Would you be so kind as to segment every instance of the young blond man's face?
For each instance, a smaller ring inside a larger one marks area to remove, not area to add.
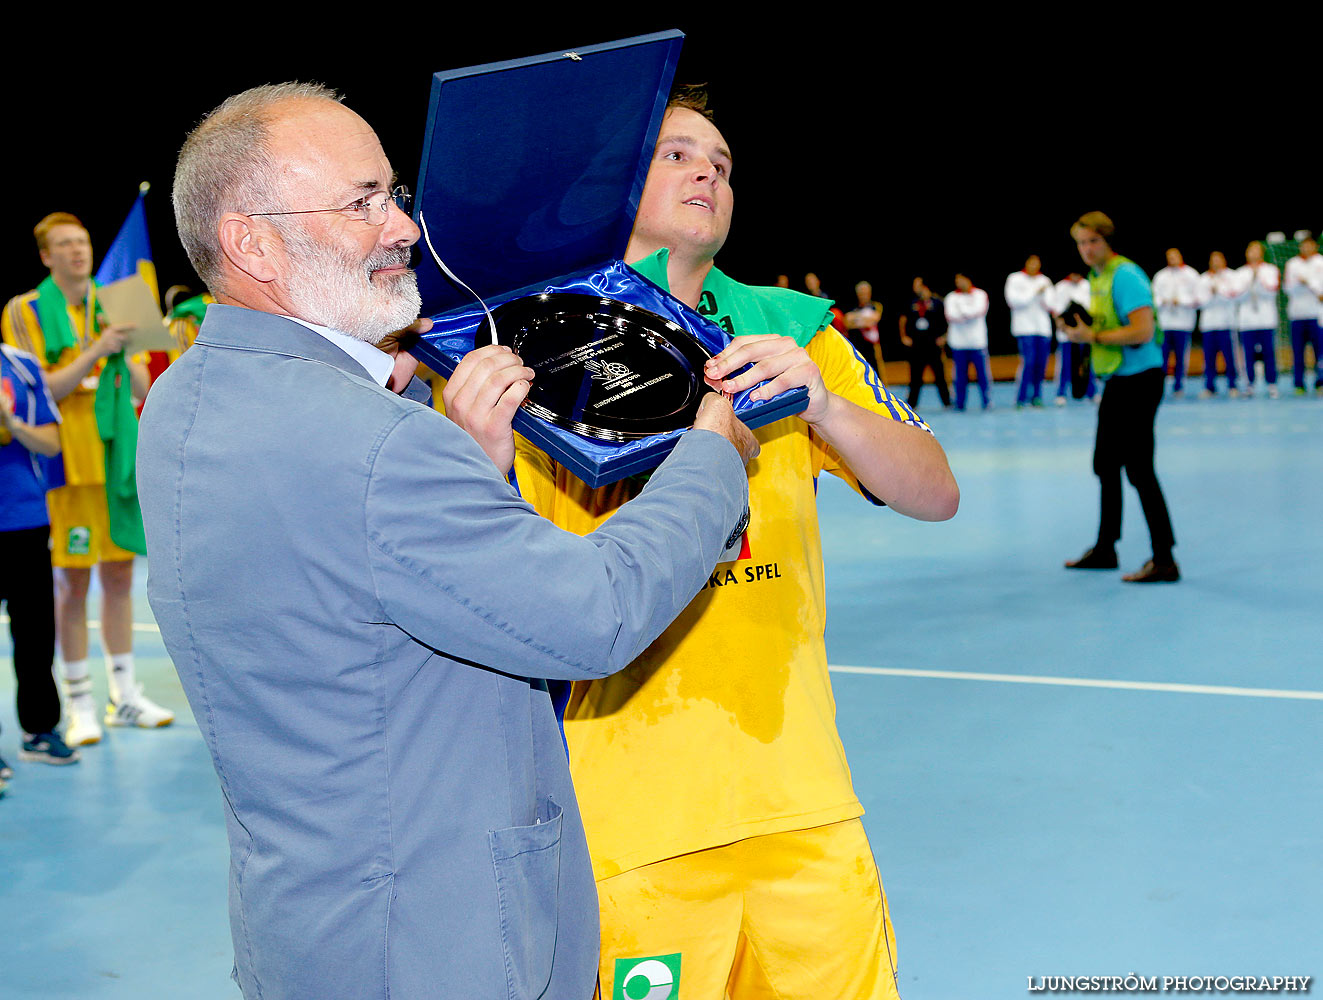
[[[720,131],[703,116],[686,108],[675,108],[667,112],[662,125],[632,233],[630,257],[635,260],[660,247],[669,247],[673,253],[713,258],[728,236],[733,209],[733,195],[730,185],[732,157]]]
[[[61,224],[52,227],[47,235],[45,248],[40,251],[41,260],[56,280],[83,280],[91,276],[93,257],[89,233],[81,226],[70,224]]]

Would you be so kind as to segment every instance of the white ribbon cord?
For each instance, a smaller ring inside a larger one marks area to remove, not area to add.
[[[438,267],[454,282],[469,292],[481,306],[485,314],[490,332],[492,345],[498,344],[497,333],[492,314],[484,301],[476,292],[449,269],[435,250],[430,237],[424,216],[420,210],[419,220],[427,247]]]

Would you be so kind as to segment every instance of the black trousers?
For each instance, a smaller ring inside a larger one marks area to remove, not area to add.
[[[1098,539],[1099,547],[1113,547],[1121,537],[1122,517],[1122,469],[1138,493],[1151,538],[1153,552],[1158,561],[1169,558],[1175,540],[1167,507],[1154,468],[1154,426],[1156,413],[1164,392],[1164,372],[1159,367],[1132,375],[1106,378],[1099,408],[1093,467],[1101,486],[1101,515]]]
[[[935,385],[943,406],[950,406],[950,397],[945,372],[941,349],[934,344],[923,346],[916,341],[910,355],[910,385],[907,402],[912,409],[916,407],[923,386],[924,372],[930,368],[933,372]]]
[[[53,732],[60,719],[60,702],[53,674],[55,642],[55,616],[53,582],[49,544],[49,527],[41,527],[0,532],[0,600],[7,604],[17,685],[16,707],[19,724],[25,732],[35,734]]]

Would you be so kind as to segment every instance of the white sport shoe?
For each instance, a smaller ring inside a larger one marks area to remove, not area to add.
[[[91,704],[81,705],[76,703],[79,699],[65,707],[69,720],[64,736],[66,744],[71,747],[95,744],[102,740],[103,732],[97,719],[95,707]]]
[[[121,727],[155,728],[170,725],[174,720],[174,714],[167,709],[153,702],[142,693],[142,685],[135,686],[131,697],[125,698],[118,704],[112,701],[107,704],[105,715],[106,726]]]

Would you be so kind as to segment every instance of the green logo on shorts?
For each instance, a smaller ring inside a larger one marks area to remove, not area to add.
[[[681,953],[666,955],[616,960],[614,970],[614,990],[611,1000],[678,1000],[681,964]]]
[[[67,552],[71,555],[86,555],[90,553],[91,543],[91,531],[89,527],[83,526],[76,526],[69,529],[67,539]]]

